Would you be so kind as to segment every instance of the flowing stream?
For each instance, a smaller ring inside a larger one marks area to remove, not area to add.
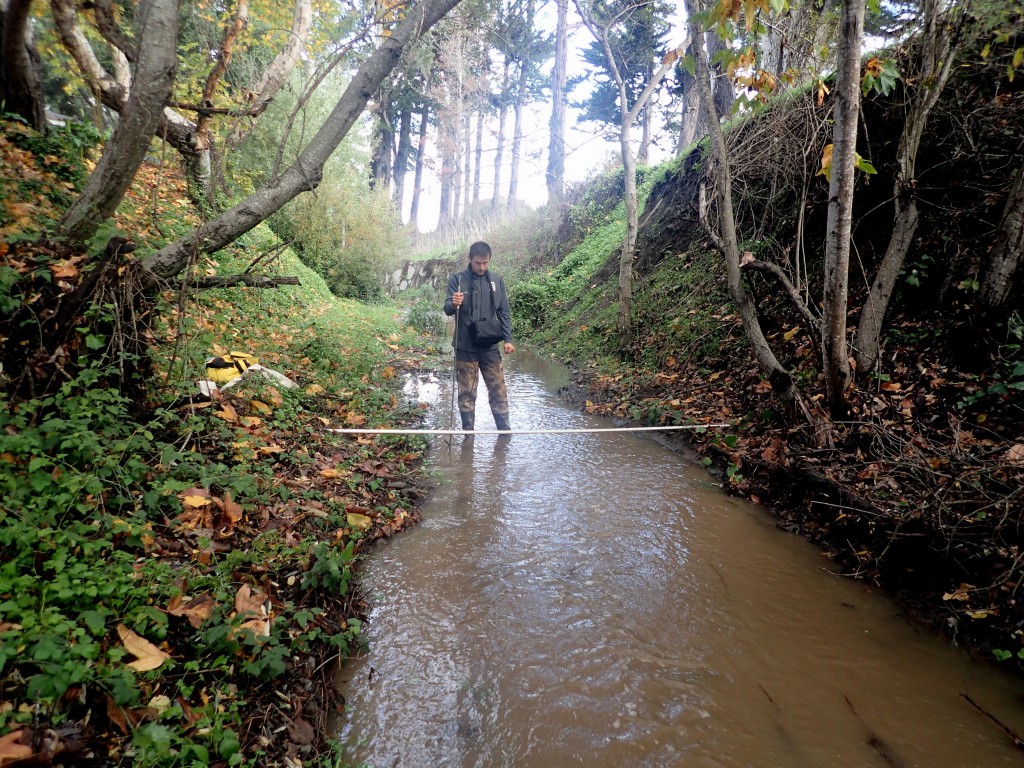
[[[1024,755],[996,723],[969,704],[964,694],[1016,733],[1024,735],[1024,686],[905,619],[891,600],[866,585],[835,576],[817,547],[775,528],[768,511],[724,494],[703,469],[648,437],[625,433],[455,437],[451,445],[436,437],[430,462],[439,482],[424,507],[424,523],[379,546],[365,564],[363,578],[372,603],[366,654],[345,664],[338,677],[348,710],[338,728],[348,762],[378,768],[620,766],[866,767],[1024,766]],[[506,361],[513,428],[601,428],[613,423],[577,412],[555,394],[566,373],[528,353],[518,352]],[[436,427],[449,427],[450,380],[422,384],[419,398],[431,402]],[[493,428],[481,381],[477,427]]]

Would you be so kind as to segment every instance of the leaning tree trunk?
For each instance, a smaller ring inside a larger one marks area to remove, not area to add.
[[[72,0],[50,0],[51,14],[62,44],[75,61],[89,85],[98,95],[103,105],[120,114],[126,107],[130,86],[127,75],[123,77],[118,74],[121,68],[115,67],[115,75],[110,75],[98,59],[87,36],[78,23],[76,6]],[[205,200],[206,190],[203,186],[203,180],[210,177],[210,150],[200,150],[197,145],[197,127],[195,123],[172,109],[164,107],[155,134],[181,154],[190,190],[200,190],[196,202]]]
[[[1020,262],[1024,247],[1024,164],[1017,171],[1017,175],[1008,195],[996,241],[990,253],[980,288],[980,299],[983,306],[989,309],[995,309],[1003,305],[1010,293],[1014,273]]]
[[[113,136],[106,146],[102,156],[80,195],[66,212],[58,226],[61,235],[73,242],[85,243],[114,212],[128,189],[149,147],[151,139],[161,119],[162,106],[170,94],[177,62],[177,47],[179,0],[148,0],[140,5],[139,16],[142,25],[138,37],[138,58],[133,85]]]
[[[314,190],[322,180],[324,165],[362,113],[369,98],[398,64],[403,50],[407,44],[423,35],[461,0],[426,0],[410,8],[407,15],[358,68],[332,112],[316,134],[300,153],[296,161],[268,186],[259,190],[180,240],[174,242],[148,257],[144,263],[154,278],[167,278],[175,275],[185,268],[191,255],[197,252],[210,253],[222,248],[253,228],[302,192]]]
[[[20,116],[37,131],[45,131],[45,103],[39,75],[41,63],[32,41],[29,11],[32,0],[0,0],[0,101],[7,112]]]
[[[922,37],[921,66],[909,113],[906,118],[897,154],[897,172],[894,184],[895,217],[892,235],[862,311],[854,347],[858,371],[870,371],[877,365],[880,348],[880,338],[886,312],[900,272],[916,231],[918,222],[916,164],[917,155],[930,112],[936,103],[950,74],[956,51],[952,43],[953,31],[940,23],[938,0],[926,0],[923,10],[925,28]]]
[[[834,107],[834,128],[826,235],[825,276],[823,307],[823,370],[826,388],[826,397],[832,418],[846,418],[849,407],[846,392],[851,377],[846,332],[847,326],[850,240],[852,228],[852,210],[854,191],[856,146],[860,99],[860,52],[866,0],[843,0]]]
[[[725,257],[728,289],[743,324],[745,334],[758,364],[775,392],[790,406],[802,405],[800,395],[791,375],[776,358],[760,326],[755,305],[744,287],[741,274],[739,245],[731,193],[731,171],[725,140],[716,113],[703,34],[696,19],[698,9],[695,0],[686,0],[692,44],[690,48],[695,66],[695,86],[703,109],[710,118],[705,122],[711,141],[711,150],[716,168],[713,176],[717,185],[717,197],[719,209],[720,234],[714,236],[716,244]]]

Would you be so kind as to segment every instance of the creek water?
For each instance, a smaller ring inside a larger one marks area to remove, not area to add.
[[[905,619],[891,600],[865,585],[832,574],[817,547],[775,528],[768,511],[724,494],[703,469],[650,438],[627,433],[454,437],[451,446],[437,438],[429,461],[439,483],[424,506],[422,524],[379,546],[366,561],[362,578],[371,599],[367,652],[340,668],[338,683],[348,706],[338,734],[350,764],[407,768],[519,766],[742,766],[766,767],[959,766],[1023,766],[1024,757],[998,725],[967,702],[963,693],[1008,727],[1024,735],[1023,685]],[[603,428],[615,425],[567,406],[555,392],[567,374],[528,353],[518,352],[506,360],[513,428]],[[431,402],[436,426],[449,427],[450,382],[421,382],[420,399]],[[482,381],[476,426],[492,427]]]

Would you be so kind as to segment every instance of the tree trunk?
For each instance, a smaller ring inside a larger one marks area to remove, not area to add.
[[[681,84],[682,92],[680,121],[681,125],[676,147],[677,158],[701,136],[701,121],[702,115],[700,94],[695,85],[695,79],[685,68],[681,68]],[[691,42],[686,54],[692,58],[694,42]]]
[[[619,292],[619,302],[617,316],[617,328],[620,354],[628,355],[633,343],[632,309],[633,273],[638,225],[636,181],[636,164],[632,155],[630,123],[633,117],[626,112],[626,94],[624,85],[620,84],[620,102],[624,117],[620,129],[620,150],[623,162],[624,180],[624,199],[626,218],[626,232],[620,257],[618,284]]]
[[[62,218],[58,226],[61,235],[75,243],[84,244],[116,209],[130,185],[149,147],[152,136],[160,122],[162,106],[171,93],[177,61],[177,48],[179,0],[147,0],[139,6],[138,60],[133,85],[115,131],[82,192]]]
[[[712,117],[706,121],[710,140],[712,156],[716,167],[712,175],[717,185],[717,197],[719,209],[720,235],[714,235],[717,245],[725,257],[728,289],[743,324],[745,334],[757,362],[773,389],[788,406],[802,405],[800,396],[792,377],[777,359],[761,329],[754,304],[744,287],[741,274],[739,246],[731,194],[731,170],[724,138],[715,109],[703,33],[695,19],[699,10],[696,6],[696,0],[686,0],[686,5],[692,42],[691,49],[695,66],[695,85],[703,109]]]
[[[467,109],[463,117],[463,172],[463,198],[464,200],[463,209],[468,210],[472,203],[472,144],[472,116]]]
[[[233,55],[235,42],[248,23],[249,0],[238,0],[235,17],[230,26],[226,28],[224,37],[219,47],[219,55],[205,82],[201,102],[203,107],[213,107],[218,87],[230,64]],[[194,149],[207,159],[203,175],[192,180],[198,189],[194,193],[194,198],[203,199],[213,209],[217,206],[212,175],[213,139],[211,128],[214,115],[207,113],[200,113],[196,122]],[[224,187],[222,166],[218,171],[218,182]]]
[[[32,38],[29,13],[32,0],[0,0],[0,82],[0,101],[7,112],[20,116],[34,129],[41,132],[46,131],[45,106],[40,77],[41,62],[32,42]]]
[[[954,30],[939,21],[939,0],[926,0],[922,9],[924,27],[919,75],[897,152],[897,170],[894,186],[895,217],[892,235],[862,311],[854,345],[857,369],[864,372],[874,369],[878,361],[881,333],[889,302],[915,234],[919,218],[916,200],[916,161],[923,134],[931,111],[938,99],[950,74],[956,51],[952,44]]]
[[[414,182],[410,212],[410,224],[414,231],[418,231],[418,214],[421,195],[425,160],[429,119],[429,104],[425,99],[419,112],[420,121],[414,175]]]
[[[521,62],[521,68],[516,100],[514,106],[514,127],[511,151],[511,164],[509,190],[507,201],[507,211],[514,211],[517,200],[519,171],[523,133],[523,115],[527,89],[527,75],[528,63],[525,58]]]
[[[475,156],[473,179],[472,201],[475,205],[480,202],[481,182],[481,177],[485,112],[482,110],[477,113]]]
[[[848,417],[849,407],[846,392],[851,377],[846,336],[850,246],[857,132],[860,100],[860,53],[866,0],[844,0],[842,8],[834,109],[834,128],[827,222],[823,308],[823,370],[826,388],[826,397],[833,420]]]
[[[210,253],[219,250],[267,218],[300,193],[315,189],[322,180],[324,165],[362,113],[369,98],[398,64],[403,50],[410,42],[420,37],[461,0],[425,0],[411,7],[405,17],[358,68],[332,112],[313,138],[303,149],[294,163],[269,185],[256,192],[202,226],[196,231],[149,256],[144,263],[154,278],[167,278],[180,273],[194,252]]]
[[[75,61],[89,85],[98,94],[103,105],[118,113],[122,113],[126,106],[130,85],[124,78],[110,75],[103,67],[78,23],[75,5],[71,0],[50,0],[51,13],[63,45]],[[185,167],[186,177],[190,184],[190,191],[197,191],[196,202],[200,203],[206,200],[206,190],[203,186],[203,180],[210,178],[210,150],[198,149],[196,124],[170,108],[163,108],[160,121],[155,134],[181,154]]]
[[[379,95],[379,101],[375,116],[372,147],[373,151],[370,168],[370,188],[387,190],[389,186],[391,177],[391,166],[394,149],[394,132],[390,115],[391,101],[390,93],[386,90],[382,90]]]
[[[455,172],[455,161],[453,153],[454,148],[449,136],[441,135],[439,139],[439,149],[441,156],[441,164],[439,178],[440,185],[438,227],[443,230],[453,222],[453,204],[454,200],[453,183]]]
[[[567,36],[568,0],[557,0],[557,17],[555,41],[555,59],[551,76],[552,110],[549,125],[549,142],[546,181],[549,204],[560,205],[564,195],[566,98],[565,94],[567,71]]]
[[[576,0],[576,6],[585,25],[602,48],[609,71],[618,91],[618,103],[621,117],[619,134],[620,150],[624,173],[624,205],[626,213],[626,231],[620,256],[619,275],[619,304],[617,316],[617,325],[620,353],[624,356],[630,355],[633,341],[632,310],[633,274],[638,226],[636,182],[636,163],[631,145],[631,129],[675,59],[682,53],[682,48],[677,48],[664,58],[660,67],[649,79],[643,91],[636,97],[633,106],[629,107],[625,76],[620,72],[611,48],[612,26],[614,19],[609,23],[598,24],[580,0]]]
[[[1019,264],[1024,247],[1024,164],[1017,171],[1016,179],[1011,186],[1007,199],[995,244],[990,252],[980,289],[980,299],[983,306],[990,309],[1001,307],[1009,296],[1015,271]]]
[[[646,165],[649,163],[649,151],[653,136],[652,137],[651,114],[650,103],[648,103],[641,112],[641,139],[639,148],[637,154],[637,162]]]
[[[730,114],[735,97],[732,84],[728,75],[723,69],[720,63],[714,63],[709,65],[711,69],[711,78],[714,101],[719,121],[722,117]],[[713,61],[716,55],[725,49],[725,44],[717,34],[709,33],[706,37],[708,45],[708,53],[709,61]]]
[[[402,110],[400,118],[398,145],[393,176],[395,181],[394,200],[400,216],[404,205],[405,181],[408,170],[409,157],[411,150],[411,126],[412,110],[407,107]]]
[[[498,112],[498,127],[495,153],[493,190],[491,204],[492,211],[497,211],[499,206],[501,187],[501,168],[503,160],[505,137],[505,125],[508,108],[507,97],[509,82],[509,62],[505,60],[501,89],[499,96],[500,104]]]

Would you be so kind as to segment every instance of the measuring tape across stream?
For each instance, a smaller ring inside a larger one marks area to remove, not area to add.
[[[615,432],[673,431],[731,427],[733,424],[695,424],[688,425],[602,428],[542,429],[486,430],[437,429],[341,428],[333,428],[326,430],[337,434],[389,435],[486,435],[490,434],[503,435],[550,434],[573,434]]]

